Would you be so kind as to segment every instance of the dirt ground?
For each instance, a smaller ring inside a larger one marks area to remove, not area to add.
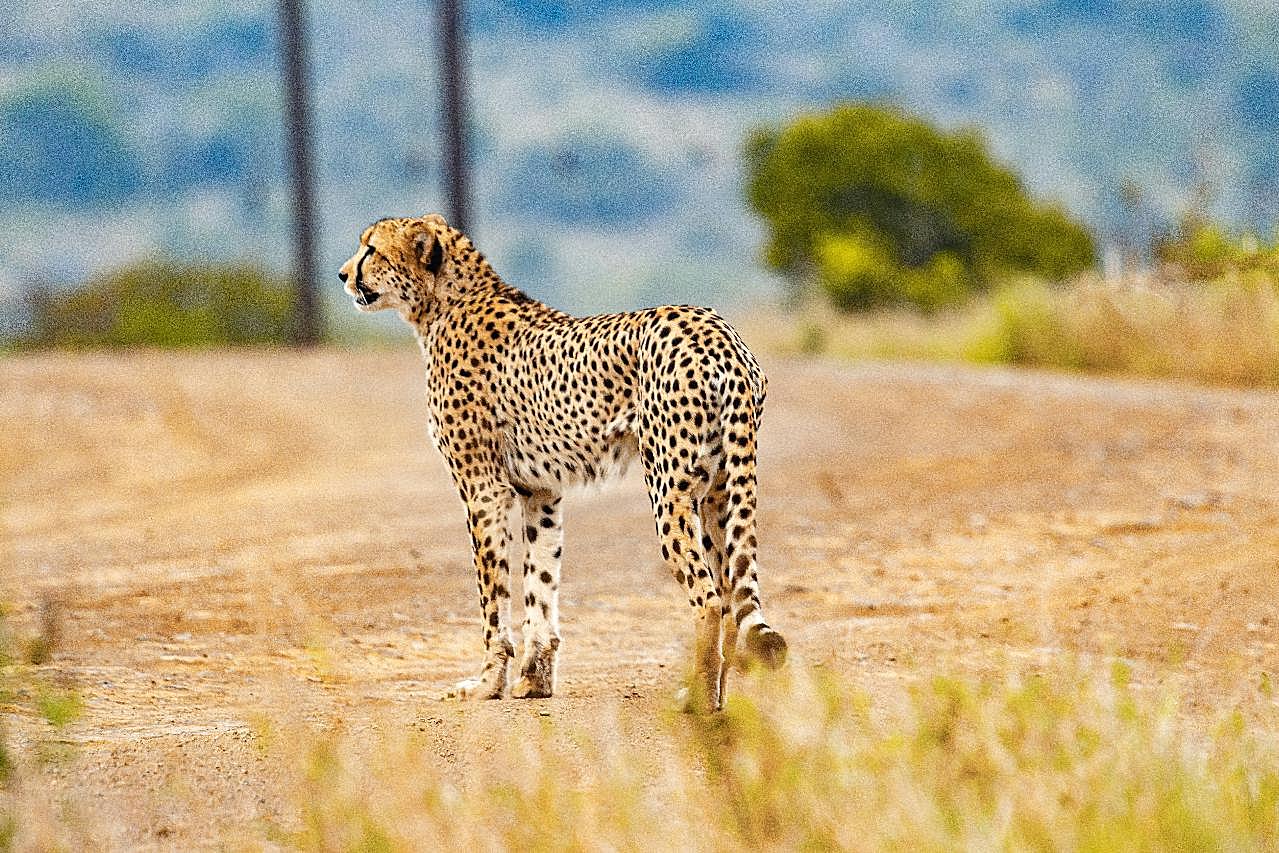
[[[560,692],[553,700],[460,705],[439,698],[479,662],[481,628],[460,505],[425,435],[421,370],[414,349],[391,351],[19,356],[0,359],[0,590],[21,630],[36,630],[42,606],[54,608],[62,638],[45,676],[74,683],[86,702],[83,715],[64,735],[74,748],[52,771],[62,794],[83,802],[106,847],[187,849],[258,836],[265,821],[288,820],[277,764],[256,742],[255,719],[282,714],[314,728],[413,727],[427,736],[447,773],[459,778],[500,744],[551,716],[587,730],[618,718],[640,737],[672,700],[692,628],[682,594],[662,568],[638,471],[615,484],[571,495],[567,503]],[[1129,658],[1139,679],[1171,682],[1204,713],[1235,704],[1273,717],[1274,705],[1256,686],[1279,666],[1279,394],[952,367],[814,364],[763,359],[772,383],[762,436],[761,573],[766,610],[800,662],[839,670],[876,695],[928,671],[983,672],[1080,654]],[[13,725],[29,735],[38,722],[20,715]]]

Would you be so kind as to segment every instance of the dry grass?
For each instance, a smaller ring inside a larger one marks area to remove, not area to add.
[[[1051,288],[1035,282],[1015,283],[958,311],[931,317],[900,313],[842,316],[814,309],[786,323],[747,322],[748,334],[766,348],[793,353],[827,353],[846,358],[896,359],[1010,364],[1099,373],[1163,377],[1242,387],[1279,386],[1279,292],[1273,279],[1261,273],[1232,273],[1210,283],[1166,281],[1151,277],[1112,281],[1084,278],[1067,287]]]
[[[379,737],[284,724],[263,716],[257,726],[262,751],[283,764],[293,816],[235,837],[235,849],[287,849],[304,851],[529,850],[1115,850],[1152,851],[1267,850],[1279,843],[1279,730],[1224,708],[1215,726],[1193,723],[1172,692],[1132,684],[1129,669],[1117,662],[1107,675],[1083,665],[1042,671],[1015,669],[997,679],[922,673],[900,694],[874,700],[839,679],[798,669],[745,685],[718,717],[669,717],[656,744],[619,736],[597,741],[546,715],[540,737],[499,745],[500,760],[484,762],[462,785],[449,781],[429,746],[406,726],[383,726]],[[40,772],[34,767],[3,788],[0,849],[78,849],[95,836],[77,812],[41,797]]]
[[[74,815],[50,795],[45,769],[66,759],[71,752],[57,734],[80,715],[83,704],[77,692],[66,684],[55,683],[37,673],[33,665],[45,662],[60,638],[56,604],[47,602],[41,611],[40,632],[29,638],[18,637],[9,627],[4,608],[0,605],[0,851],[19,850],[74,849],[85,841]],[[10,720],[23,723],[19,732],[11,731]]]
[[[994,307],[989,301],[978,300],[961,309],[930,315],[898,309],[844,315],[826,306],[810,305],[794,315],[770,309],[733,321],[750,345],[760,351],[791,355],[828,355],[849,359],[961,362],[994,360],[981,357],[974,347],[989,337],[995,321]]]
[[[404,851],[430,849],[505,850],[692,850],[749,849],[862,850],[1271,850],[1279,840],[1279,742],[1274,731],[1249,732],[1238,715],[1226,716],[1210,734],[1194,729],[1179,714],[1176,698],[1152,694],[1131,684],[1122,664],[1108,677],[1071,672],[1013,674],[997,681],[923,676],[899,705],[881,706],[835,679],[796,672],[733,696],[725,715],[709,719],[672,718],[660,747],[630,745],[624,736],[610,745],[580,741],[571,760],[553,741],[554,721],[547,720],[542,741],[521,745],[461,789],[443,780],[428,749],[408,738],[385,740],[376,747],[343,736],[302,735],[295,776],[299,824],[270,831],[274,841],[297,850]],[[297,732],[282,740],[297,748]]]
[[[1186,379],[1237,386],[1271,386],[1279,383],[1279,300],[1274,283],[1264,277],[1233,275],[1208,284],[1173,284],[1152,280],[1117,283],[1085,280],[1062,292],[1025,284],[1005,291],[996,297],[999,360],[1020,364]]]

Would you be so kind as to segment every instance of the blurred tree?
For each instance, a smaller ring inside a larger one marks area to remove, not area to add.
[[[757,129],[746,144],[747,200],[770,227],[765,262],[793,280],[797,298],[815,278],[835,303],[846,310],[900,302],[931,310],[953,303],[1008,273],[1027,273],[1058,280],[1094,264],[1094,243],[1087,231],[1058,208],[1035,203],[1015,174],[992,159],[982,138],[973,131],[943,132],[892,107],[845,103],[826,113],[805,115],[781,127]]]
[[[1248,231],[1237,233],[1214,221],[1201,209],[1192,206],[1185,214],[1176,230],[1154,242],[1155,258],[1167,267],[1165,271],[1192,281],[1211,282],[1225,278],[1258,274],[1263,280],[1279,284],[1279,234],[1267,241],[1254,232]]]
[[[147,261],[94,280],[70,293],[59,295],[42,294],[33,304],[33,343],[43,346],[101,347],[149,346],[170,347],[228,344],[286,344],[293,301],[288,283],[249,266],[180,265],[161,261]]]

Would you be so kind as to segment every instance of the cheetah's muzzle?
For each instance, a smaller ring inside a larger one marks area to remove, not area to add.
[[[362,306],[369,307],[380,298],[381,294],[365,286],[361,282],[356,282],[355,287],[357,291],[357,295],[355,301]]]

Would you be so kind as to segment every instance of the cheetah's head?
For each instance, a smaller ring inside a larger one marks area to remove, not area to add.
[[[407,319],[417,310],[433,299],[445,260],[444,242],[449,230],[446,221],[436,213],[422,217],[382,219],[367,228],[361,235],[357,251],[340,268],[339,277],[360,311],[369,312],[392,308],[399,310]]]

